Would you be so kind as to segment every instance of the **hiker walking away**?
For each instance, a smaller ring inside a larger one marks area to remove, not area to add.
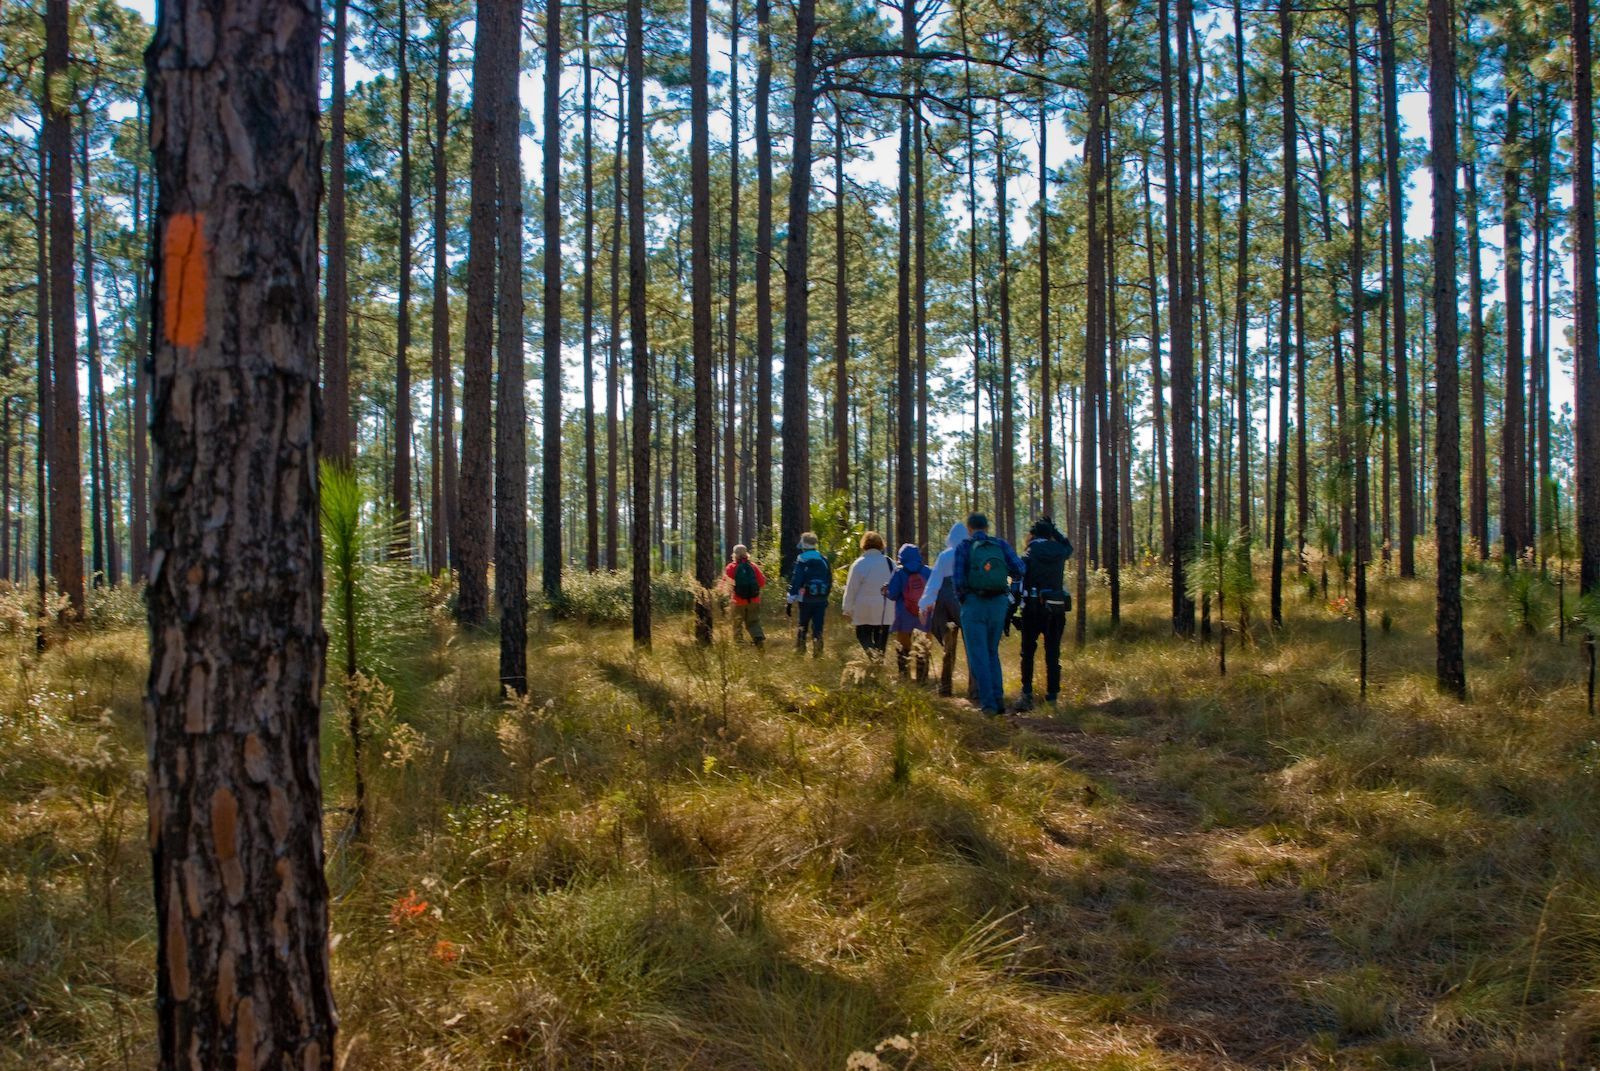
[[[956,548],[953,565],[956,592],[961,604],[961,623],[970,673],[975,679],[981,708],[986,715],[999,716],[1005,709],[1003,679],[998,646],[1010,612],[1012,579],[1022,579],[1025,568],[1013,549],[1004,540],[989,534],[987,516],[976,512],[966,519],[970,537]]]
[[[746,631],[755,648],[762,649],[765,639],[764,630],[760,620],[761,612],[760,595],[768,580],[758,565],[750,557],[747,545],[739,544],[733,548],[732,559],[725,568],[724,575],[731,597],[730,605],[735,643],[741,642]]]
[[[919,606],[932,570],[923,563],[919,548],[909,542],[901,546],[898,553],[898,565],[883,593],[894,606],[893,630],[897,644],[897,665],[900,678],[905,679],[908,675],[908,664],[911,660],[915,632],[924,629],[921,619]],[[926,682],[928,675],[928,658],[926,650],[915,652],[916,682]]]
[[[832,566],[828,560],[818,549],[818,536],[810,531],[801,534],[798,547],[799,553],[793,567],[787,602],[786,613],[793,613],[795,605],[799,607],[799,618],[796,639],[796,653],[804,653],[808,628],[812,639],[811,649],[814,659],[822,655],[824,621],[833,582]]]
[[[894,607],[884,595],[886,586],[890,583],[894,569],[885,554],[885,541],[882,535],[874,531],[868,531],[862,537],[860,544],[861,553],[849,570],[843,600],[842,613],[854,626],[858,642],[869,658],[882,658],[885,652],[890,626],[894,619]]]
[[[937,692],[942,697],[952,696],[953,670],[959,641],[961,606],[956,594],[954,580],[954,560],[956,550],[970,535],[965,523],[957,522],[950,528],[946,548],[937,557],[926,580],[923,592],[918,602],[918,611],[923,625],[942,647],[941,669]],[[976,698],[973,683],[969,678],[969,698]]]
[[[1021,585],[1021,693],[1013,709],[1019,712],[1033,709],[1034,662],[1039,643],[1043,639],[1046,671],[1046,703],[1055,704],[1061,680],[1060,652],[1066,619],[1071,603],[1064,581],[1065,564],[1074,551],[1070,540],[1057,529],[1049,516],[1037,520],[1030,530],[1029,541],[1021,556],[1025,567]]]

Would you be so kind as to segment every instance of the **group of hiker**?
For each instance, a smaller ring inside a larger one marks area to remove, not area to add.
[[[889,640],[893,636],[899,676],[924,682],[929,678],[931,652],[941,652],[938,693],[949,697],[958,642],[964,643],[969,673],[969,696],[986,714],[997,715],[1007,710],[999,648],[1002,637],[1014,623],[1021,633],[1021,694],[1010,709],[1020,711],[1034,707],[1034,661],[1042,640],[1045,659],[1045,701],[1055,703],[1061,685],[1060,646],[1071,601],[1065,586],[1065,565],[1074,548],[1048,515],[1033,523],[1020,556],[1006,540],[990,533],[988,517],[977,512],[951,527],[945,547],[929,566],[917,545],[905,542],[891,560],[883,535],[869,530],[860,539],[860,554],[847,573],[841,608],[868,658],[886,659]],[[785,614],[796,618],[795,652],[820,657],[824,646],[824,625],[834,586],[833,565],[821,551],[815,532],[801,534],[786,596]],[[768,579],[743,545],[738,545],[724,572],[736,640],[764,645],[760,597]],[[917,644],[917,633],[927,633],[932,643]]]

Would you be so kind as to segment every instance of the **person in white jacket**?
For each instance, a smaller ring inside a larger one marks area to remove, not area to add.
[[[946,696],[952,695],[953,670],[959,642],[960,624],[960,605],[954,594],[953,573],[956,548],[971,535],[963,522],[955,522],[948,535],[946,548],[937,556],[919,603],[919,610],[930,633],[943,649],[938,695]]]
[[[893,573],[893,566],[885,553],[886,546],[883,535],[869,530],[863,536],[860,544],[861,554],[849,570],[843,600],[842,613],[854,625],[858,642],[869,657],[883,657],[894,618],[894,605],[883,593]]]

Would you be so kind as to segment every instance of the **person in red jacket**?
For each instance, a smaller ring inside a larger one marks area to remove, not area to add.
[[[760,618],[760,594],[767,582],[765,574],[749,555],[748,548],[743,544],[733,547],[733,557],[724,570],[724,576],[731,595],[731,609],[735,641],[741,641],[745,631],[758,649],[763,646],[765,637]]]

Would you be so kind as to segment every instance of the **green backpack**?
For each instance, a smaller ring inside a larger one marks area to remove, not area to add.
[[[968,556],[966,587],[970,592],[980,595],[997,595],[1006,592],[1011,587],[1004,550],[1000,542],[987,538],[975,539]]]

